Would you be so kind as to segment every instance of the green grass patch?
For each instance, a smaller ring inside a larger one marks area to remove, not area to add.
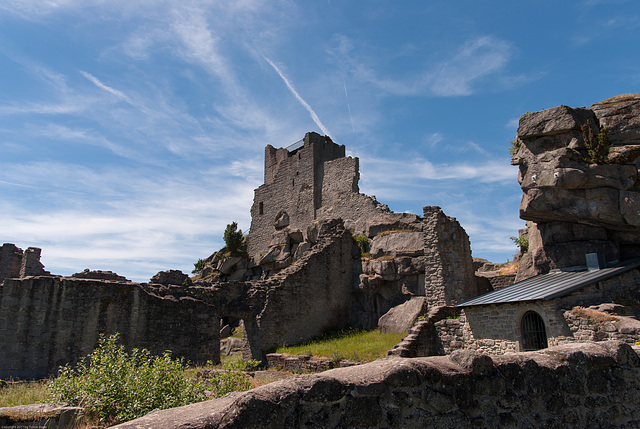
[[[329,333],[315,340],[294,346],[283,346],[276,349],[276,353],[283,353],[297,355],[310,355],[331,358],[336,360],[347,359],[361,361],[372,361],[386,356],[388,350],[392,349],[394,345],[399,343],[407,333],[382,333],[378,330],[368,331],[348,329],[337,332]]]
[[[50,396],[50,391],[47,386],[48,381],[29,382],[6,382],[0,389],[0,407],[10,407],[22,405],[27,405],[37,403],[45,403],[49,402]]]

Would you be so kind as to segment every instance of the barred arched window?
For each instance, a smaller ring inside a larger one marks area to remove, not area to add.
[[[530,351],[548,348],[547,341],[546,331],[543,319],[539,314],[533,311],[527,311],[523,316],[521,320],[521,328],[523,351]]]

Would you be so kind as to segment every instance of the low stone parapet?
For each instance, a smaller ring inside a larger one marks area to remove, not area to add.
[[[291,355],[279,353],[266,354],[267,366],[273,369],[280,369],[296,373],[315,373],[325,371],[331,369],[359,365],[361,362],[343,359],[334,359],[304,355]]]
[[[118,428],[245,428],[321,427],[414,428],[437,427],[512,427],[556,427],[571,428],[594,427],[640,427],[640,359],[637,347],[610,342],[567,345],[533,352],[491,356],[460,350],[451,355],[422,358],[387,358],[350,368],[335,369],[318,374],[301,375],[221,398],[174,409],[153,412],[139,419],[123,424]]]

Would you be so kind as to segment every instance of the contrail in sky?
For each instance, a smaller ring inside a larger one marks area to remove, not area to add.
[[[291,92],[296,98],[310,114],[312,119],[325,135],[330,136],[331,134],[327,129],[322,123],[315,112],[307,102],[301,97],[293,86],[284,74],[280,70],[271,60],[264,56],[265,59],[274,69],[279,75]]]
[[[349,113],[350,121],[352,126],[352,130],[355,134],[355,129],[354,127],[352,115],[349,101],[348,96],[346,85],[346,82],[342,82],[344,83],[344,88],[347,105]]]
[[[108,86],[103,83],[97,78],[89,73],[84,71],[79,71],[83,76],[90,81],[97,87],[102,89],[119,98],[124,100],[130,104],[132,103],[130,99],[125,94],[118,90]]]

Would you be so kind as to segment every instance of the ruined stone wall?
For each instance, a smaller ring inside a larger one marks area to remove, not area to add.
[[[612,343],[588,343],[563,346],[544,351],[490,356],[463,351],[447,357],[403,359],[385,359],[353,367],[336,369],[317,374],[295,377],[217,399],[174,409],[153,412],[139,419],[123,424],[119,428],[172,428],[176,427],[207,428],[357,427],[378,428],[528,428],[537,427],[580,428],[591,427],[640,428],[640,360],[638,347]]]
[[[9,243],[4,243],[0,249],[0,282],[7,278],[19,278],[28,276],[49,275],[50,273],[44,270],[44,266],[40,261],[41,249],[34,247],[29,247],[24,251],[13,244]]]
[[[0,282],[6,278],[19,278],[22,261],[23,251],[12,243],[4,243],[0,248]]]
[[[426,272],[425,288],[430,305],[437,306],[454,304],[477,296],[477,284],[475,278],[468,235],[455,219],[445,215],[438,206],[425,206],[424,211],[425,262]]]
[[[335,144],[328,137],[322,137],[315,133],[307,133],[304,139],[304,145],[290,152],[285,148],[276,149],[269,145],[265,150],[265,183],[255,190],[254,201],[251,210],[252,223],[247,240],[248,252],[252,257],[261,253],[266,254],[270,238],[274,232],[285,228],[304,231],[316,218],[316,210],[320,205],[322,194],[323,163],[344,156],[345,151],[344,146]]]
[[[391,212],[386,205],[380,204],[375,198],[359,193],[359,162],[358,158],[345,157],[326,162],[323,167],[322,194],[321,205],[318,209],[316,218],[321,219],[328,219],[339,218],[343,219],[346,227],[358,233],[365,232],[368,222],[377,215]]]
[[[257,282],[256,287],[266,290],[264,305],[254,321],[245,320],[245,327],[252,349],[252,357],[261,359],[266,351],[281,345],[295,344],[322,334],[328,330],[346,327],[349,323],[349,307],[353,300],[352,277],[352,262],[355,255],[353,241],[349,232],[345,230],[341,222],[333,221],[330,226],[323,228],[319,243],[300,260],[264,282]]]
[[[210,307],[191,298],[178,299],[162,298],[147,293],[136,283],[52,277],[32,277],[25,279],[6,279],[0,288],[0,378],[42,378],[55,372],[60,365],[71,363],[88,354],[96,347],[99,333],[110,334],[119,333],[122,344],[129,348],[148,348],[152,353],[160,354],[167,350],[173,351],[174,356],[182,356],[189,360],[203,362],[207,360],[219,361],[219,320]]]

